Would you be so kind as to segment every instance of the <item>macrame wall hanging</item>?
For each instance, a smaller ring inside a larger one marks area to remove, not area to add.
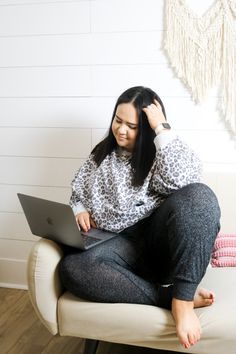
[[[202,16],[198,16],[191,11],[185,0],[165,0],[166,29],[164,40],[164,46],[171,64],[174,68],[178,76],[190,91],[193,99],[198,103],[202,102],[207,96],[210,89],[219,83],[222,94],[221,108],[222,113],[231,130],[236,134],[236,0],[219,0],[215,1],[211,8]]]

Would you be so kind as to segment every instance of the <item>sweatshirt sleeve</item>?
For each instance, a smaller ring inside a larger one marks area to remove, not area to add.
[[[86,201],[88,197],[87,193],[88,193],[89,189],[88,186],[90,182],[91,177],[96,167],[96,164],[91,154],[90,156],[85,162],[79,169],[76,173],[74,179],[73,179],[71,184],[72,190],[71,198],[70,199],[70,203],[69,203],[75,215],[79,213],[84,211],[88,211],[86,207]]]
[[[156,159],[153,167],[151,185],[151,189],[155,192],[165,195],[167,195],[191,183],[201,182],[202,165],[200,160],[193,150],[172,131],[166,131],[157,135],[154,141],[157,150],[156,155]]]

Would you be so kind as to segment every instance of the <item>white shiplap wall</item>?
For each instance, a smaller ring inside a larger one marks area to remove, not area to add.
[[[67,203],[70,195],[70,182],[76,170],[88,155],[92,148],[104,135],[109,124],[114,104],[117,97],[123,90],[134,85],[146,85],[157,91],[164,101],[169,119],[172,125],[198,152],[204,161],[206,170],[215,171],[225,170],[236,172],[235,140],[232,140],[216,109],[216,95],[214,90],[209,99],[201,106],[196,106],[191,100],[188,92],[170,69],[162,49],[163,23],[163,0],[86,0],[82,1],[40,0],[0,0],[0,198],[0,285],[22,287],[26,286],[25,267],[28,253],[35,239],[30,233],[16,195],[17,191]],[[203,12],[212,1],[201,0],[196,3],[189,1],[196,11]]]

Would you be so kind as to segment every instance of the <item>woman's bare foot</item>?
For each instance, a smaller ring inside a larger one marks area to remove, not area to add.
[[[214,292],[208,290],[204,288],[198,288],[196,292],[194,298],[194,308],[205,307],[205,306],[209,306],[213,304],[215,300],[215,296]]]
[[[193,345],[200,339],[201,333],[201,328],[199,320],[195,312],[194,313],[194,308],[203,307],[211,305],[214,301],[215,297],[214,293],[203,288],[197,289],[194,297],[194,301],[185,301],[173,298],[172,303],[172,314],[174,318],[176,325],[176,332],[180,342],[186,349]]]

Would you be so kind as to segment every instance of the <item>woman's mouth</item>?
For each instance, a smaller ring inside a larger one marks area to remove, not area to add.
[[[121,140],[126,140],[128,138],[124,137],[126,136],[118,135],[118,139]]]

